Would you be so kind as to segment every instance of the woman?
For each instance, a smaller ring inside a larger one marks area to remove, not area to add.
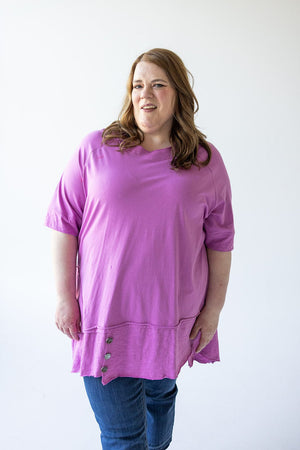
[[[234,232],[229,179],[221,157],[216,149],[194,125],[194,114],[199,105],[189,82],[188,72],[180,58],[168,49],[153,49],[139,56],[132,66],[127,85],[127,95],[119,119],[104,130],[92,132],[84,138],[78,150],[64,171],[48,211],[46,225],[54,229],[54,258],[58,296],[56,326],[73,340],[73,371],[83,376],[86,391],[101,431],[102,449],[166,449],[171,443],[177,390],[176,380],[182,366],[188,361],[190,368],[194,360],[203,363],[219,361],[217,329],[220,311],[223,307],[229,275]],[[77,282],[78,296],[76,292],[76,257],[78,261]]]

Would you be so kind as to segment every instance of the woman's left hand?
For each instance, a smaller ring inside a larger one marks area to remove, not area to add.
[[[204,307],[198,316],[192,329],[189,338],[194,339],[197,335],[199,331],[201,331],[201,335],[200,339],[199,344],[196,350],[196,353],[200,352],[212,339],[217,329],[219,318],[220,312],[215,310],[206,308]]]

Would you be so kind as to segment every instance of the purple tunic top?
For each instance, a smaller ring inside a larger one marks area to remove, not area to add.
[[[49,207],[45,224],[52,229],[78,237],[79,291],[79,302],[81,313],[81,332],[79,341],[72,341],[73,351],[73,372],[78,372],[83,376],[102,377],[103,386],[116,377],[134,377],[150,379],[176,378],[187,360],[191,368],[194,360],[203,363],[219,361],[219,350],[217,332],[209,344],[199,353],[194,353],[200,338],[200,332],[193,341],[188,338],[197,316],[204,305],[208,279],[208,267],[206,247],[220,251],[232,251],[234,232],[230,184],[224,164],[218,151],[211,144],[212,156],[210,164],[200,169],[193,165],[191,169],[175,171],[170,168],[172,153],[171,147],[160,149],[150,152],[139,146],[126,150],[123,154],[114,147],[102,143],[102,131],[95,131],[86,136],[64,171]],[[205,150],[199,147],[198,159],[206,159]]]

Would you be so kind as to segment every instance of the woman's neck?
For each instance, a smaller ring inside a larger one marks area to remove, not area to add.
[[[171,145],[169,139],[165,137],[160,136],[156,136],[144,135],[144,140],[141,145],[148,151],[152,151],[168,147]]]

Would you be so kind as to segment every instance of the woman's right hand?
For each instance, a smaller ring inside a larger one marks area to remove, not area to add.
[[[57,306],[55,316],[56,327],[70,338],[79,341],[79,335],[77,334],[81,332],[81,321],[80,310],[78,302],[76,299],[69,300],[59,300]]]

